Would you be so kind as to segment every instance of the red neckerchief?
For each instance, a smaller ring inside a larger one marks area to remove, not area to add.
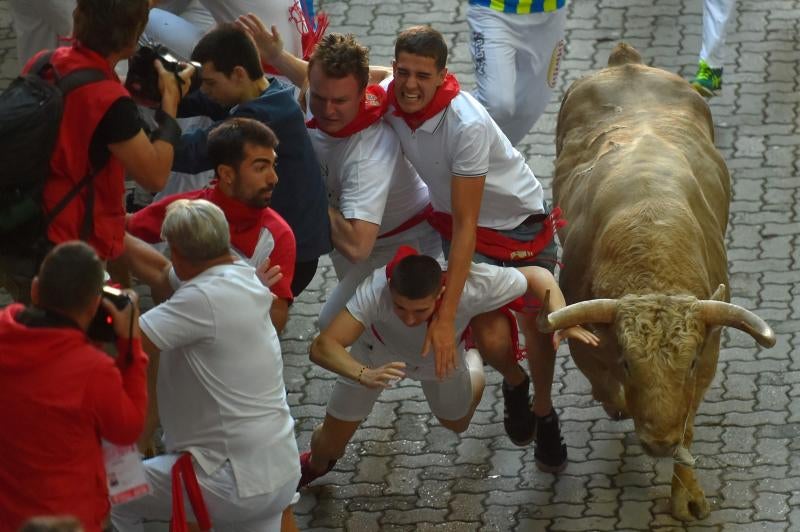
[[[213,181],[209,187],[204,190],[203,197],[218,206],[224,213],[229,225],[232,245],[248,257],[252,257],[260,235],[262,227],[261,221],[265,209],[251,207],[240,201],[225,195],[219,188],[216,181]]]
[[[402,118],[413,132],[424,123],[447,107],[452,100],[460,93],[460,87],[458,82],[453,74],[449,73],[445,76],[443,84],[438,87],[433,99],[425,108],[414,113],[404,113],[399,106],[395,95],[394,86],[395,80],[391,81],[387,89],[387,103],[395,107],[393,114]]]
[[[366,88],[364,97],[361,102],[359,111],[357,115],[351,122],[335,133],[324,132],[332,137],[341,138],[345,138],[350,136],[369,127],[380,119],[384,113],[384,105],[386,93],[382,87],[378,85],[371,85]],[[317,118],[313,118],[306,123],[307,128],[315,129],[319,128]]]

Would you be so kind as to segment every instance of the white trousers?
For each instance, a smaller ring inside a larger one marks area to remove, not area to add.
[[[513,145],[518,144],[545,110],[557,81],[559,63],[563,53],[566,12],[564,8],[548,13],[514,14],[503,13],[482,6],[470,5],[467,14],[467,19],[471,32],[471,49],[477,85],[474,95],[479,102],[483,104]]]
[[[226,463],[209,476],[195,463],[194,468],[215,532],[279,532],[281,527],[281,516],[293,499],[300,476],[299,463],[296,476],[275,491],[253,497],[239,498],[230,461]],[[117,532],[144,532],[143,521],[170,521],[172,513],[172,491],[171,468],[180,455],[166,454],[144,461],[146,477],[151,487],[151,493],[143,497],[112,507],[111,520]],[[194,514],[184,490],[184,504],[188,521],[194,521]]]
[[[724,49],[725,45],[726,25],[734,8],[735,0],[703,0],[703,7],[702,34],[702,46],[699,57],[707,63],[712,68],[721,68],[724,63]]]
[[[52,49],[62,44],[58,38],[71,36],[73,23],[72,13],[76,5],[76,0],[10,0],[10,4],[17,41],[17,50],[20,70],[37,52],[43,49]]]
[[[301,36],[297,24],[297,17],[290,14],[290,9],[296,5],[299,10],[298,0],[173,0],[158,8],[152,9],[145,31],[147,37],[166,46],[180,57],[188,59],[195,45],[214,23],[232,22],[240,15],[254,13],[262,19],[267,27],[275,24],[283,40],[285,49],[296,56],[302,56]]]

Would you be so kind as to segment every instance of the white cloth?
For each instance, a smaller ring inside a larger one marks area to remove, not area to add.
[[[329,205],[339,210],[346,219],[357,219],[380,225],[379,234],[383,234],[397,227],[423,209],[429,202],[427,187],[404,157],[397,137],[391,127],[379,120],[367,128],[345,138],[333,137],[316,128],[308,130],[315,150],[328,191]]]
[[[448,420],[459,420],[468,413],[473,399],[471,373],[465,364],[461,364],[443,380],[420,380],[421,387],[432,413],[439,419]],[[365,419],[371,411],[376,401],[382,392],[382,388],[373,389],[347,378],[339,376],[334,386],[326,409],[327,413],[337,419],[345,421],[359,421]],[[351,355],[362,364],[372,367],[381,365],[371,357],[371,351],[362,341],[351,346]],[[478,355],[478,364],[483,364]],[[481,367],[473,370],[483,371]]]
[[[544,111],[551,98],[564,48],[564,33],[567,10],[563,8],[555,11],[519,14],[501,12],[481,6],[470,4],[466,14],[471,33],[471,48],[476,80],[475,98],[485,107],[513,145],[518,145]]]
[[[726,26],[735,5],[735,0],[703,0],[703,7],[702,32],[702,45],[699,57],[707,62],[711,68],[722,68],[724,61],[724,50],[725,44]]]
[[[9,0],[17,41],[17,51],[20,69],[38,52],[43,49],[52,49],[64,44],[58,38],[71,36],[73,23],[72,13],[76,5],[76,0]]]
[[[194,463],[194,468],[215,532],[280,532],[282,512],[291,504],[300,476],[299,467],[296,475],[277,489],[269,493],[243,499],[237,492],[234,475],[230,462],[226,462],[213,473],[207,474]],[[168,454],[155,457],[144,462],[145,474],[152,491],[148,495],[114,507],[111,513],[112,523],[118,532],[144,532],[143,520],[154,521],[169,521],[172,515],[171,468],[180,455]],[[194,513],[184,491],[184,505],[188,521],[194,521]]]
[[[397,133],[406,156],[427,185],[434,210],[452,213],[451,198],[451,181],[453,175],[468,177],[486,176],[478,226],[499,230],[515,228],[530,215],[544,212],[544,199],[542,187],[522,156],[511,144],[483,106],[467,93],[462,90],[446,108],[412,131],[402,118],[394,115],[392,105],[384,117]],[[381,84],[387,87],[391,77]]]
[[[421,354],[427,328],[425,323],[415,327],[406,326],[395,313],[384,267],[377,270],[357,288],[354,296],[347,304],[347,308],[356,320],[364,325],[366,333],[363,337],[372,348],[371,359],[376,366],[396,361],[406,362],[406,376],[418,380],[436,380],[435,359],[432,350],[424,358]],[[474,316],[499,308],[527,292],[527,279],[518,269],[499,267],[487,264],[472,264],[456,311],[455,324],[459,366],[464,367],[464,345],[460,340],[464,331]],[[377,330],[380,340],[375,334]]]
[[[288,408],[282,373],[282,358],[277,334],[269,318],[272,296],[256,277],[254,268],[238,260],[233,264],[215,266],[182,284],[169,300],[141,316],[140,323],[143,332],[161,351],[158,381],[158,400],[166,450],[171,453],[190,452],[204,472],[209,475],[230,460],[239,495],[244,498],[276,491],[299,471],[299,456],[293,431],[294,423]]]
[[[283,40],[285,49],[294,55],[302,57],[301,33],[298,29],[298,24],[305,28],[301,18],[296,22],[291,19],[290,9],[296,6],[296,10],[300,9],[298,0],[195,0],[184,7],[183,2],[175,2],[168,6],[173,12],[157,8],[151,10],[149,20],[145,30],[146,36],[166,46],[180,57],[189,58],[194,47],[200,39],[210,28],[213,22],[221,23],[234,21],[238,16],[250,13],[258,15],[268,28],[275,24]],[[209,15],[203,14],[203,7]]]

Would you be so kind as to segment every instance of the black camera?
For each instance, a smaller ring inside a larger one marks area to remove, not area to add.
[[[92,340],[104,342],[116,342],[116,336],[113,326],[113,318],[101,304],[98,309],[88,330],[87,334]],[[131,301],[127,294],[116,288],[108,286],[103,286],[101,294],[102,298],[110,301],[119,310],[123,310]]]
[[[161,44],[151,41],[140,41],[140,46],[135,53],[128,61],[128,70],[125,82],[125,86],[137,102],[148,107],[158,107],[161,101],[161,93],[159,89],[159,76],[154,64],[155,59],[159,59],[166,70],[176,74],[183,69],[185,64],[192,64],[196,68],[195,73],[191,80],[190,92],[198,88],[200,84],[200,65],[179,59],[172,54],[168,48]]]

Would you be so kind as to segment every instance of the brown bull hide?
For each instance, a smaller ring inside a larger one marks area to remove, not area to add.
[[[593,395],[611,412],[631,415],[646,452],[659,456],[669,455],[678,447],[691,445],[694,414],[715,373],[719,349],[719,328],[708,330],[698,316],[697,299],[708,299],[718,284],[728,285],[724,244],[730,198],[730,178],[724,162],[714,146],[710,112],[704,100],[679,76],[640,64],[637,51],[619,44],[609,61],[612,66],[578,80],[566,92],[558,118],[556,170],[553,183],[555,204],[561,206],[568,224],[558,231],[564,250],[560,283],[568,304],[600,297],[619,300],[614,324],[596,326],[602,344],[596,349],[570,341],[572,357],[593,386]],[[709,506],[691,468],[676,463],[672,494],[673,515],[683,521],[706,516]]]

